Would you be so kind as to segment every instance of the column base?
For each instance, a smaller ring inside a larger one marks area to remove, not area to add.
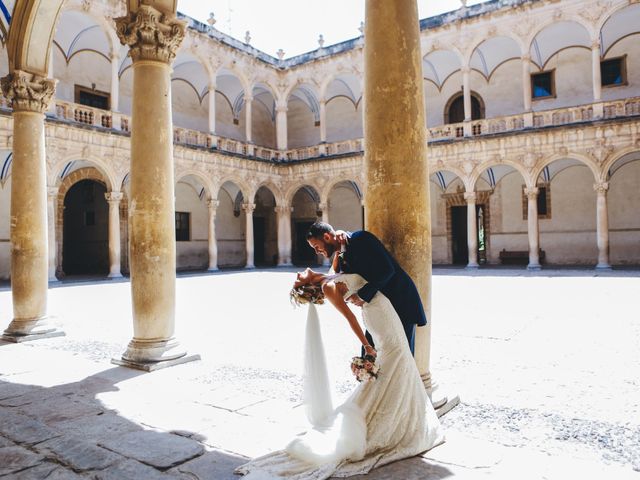
[[[479,268],[479,264],[477,263],[470,263],[464,268],[471,270],[475,270]]]
[[[161,341],[143,341],[135,339],[131,341],[121,358],[113,358],[112,363],[118,365],[146,371],[152,371],[200,359],[200,355],[187,355],[186,351],[181,348],[180,344],[174,338]]]
[[[209,272],[215,272],[219,271],[219,269],[216,265],[216,267],[210,267],[206,270]]]
[[[450,411],[460,403],[460,399],[458,395],[448,398],[446,402],[438,408],[434,408],[438,417],[439,418],[443,416]]]
[[[531,263],[527,265],[527,270],[532,271],[537,271],[541,270],[541,265],[539,264],[531,264]]]
[[[284,262],[282,263],[278,263],[277,267],[291,267],[294,265],[290,262]]]
[[[597,270],[602,270],[607,271],[612,270],[612,268],[610,264],[606,263],[598,263],[595,268]]]
[[[119,272],[115,272],[113,273],[109,273],[108,278],[115,279],[119,278],[123,278],[123,275]]]
[[[243,268],[248,269],[254,269],[256,268],[255,265],[247,265]]]
[[[65,336],[64,332],[51,324],[52,317],[48,316],[33,320],[22,320],[14,319],[3,333],[2,340],[14,343],[19,343],[54,337]]]

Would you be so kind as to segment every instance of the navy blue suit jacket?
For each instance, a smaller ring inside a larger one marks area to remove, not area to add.
[[[370,302],[378,291],[382,292],[390,301],[404,325],[414,325],[422,326],[427,324],[427,318],[417,289],[413,281],[392,256],[376,236],[369,232],[363,230],[351,233],[346,249],[339,264],[340,272],[360,274],[367,282],[358,292],[359,297],[366,302]]]

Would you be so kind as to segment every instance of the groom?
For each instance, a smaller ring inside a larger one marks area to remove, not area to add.
[[[414,354],[415,327],[426,325],[427,321],[424,309],[416,286],[407,273],[403,270],[376,236],[364,230],[347,234],[348,242],[343,245],[332,226],[323,222],[315,222],[306,234],[307,241],[317,254],[321,254],[330,259],[336,252],[340,252],[337,272],[359,274],[368,282],[355,294],[348,298],[350,302],[360,306],[371,301],[378,291],[382,292],[390,301],[401,320],[412,354]],[[366,332],[367,339],[373,344],[370,334]]]

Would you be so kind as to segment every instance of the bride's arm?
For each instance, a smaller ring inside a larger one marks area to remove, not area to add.
[[[332,282],[328,282],[323,287],[323,292],[325,296],[347,320],[352,330],[365,349],[367,354],[376,355],[375,349],[370,345],[360,325],[355,316],[343,299],[344,292],[341,292],[339,287],[340,283]]]

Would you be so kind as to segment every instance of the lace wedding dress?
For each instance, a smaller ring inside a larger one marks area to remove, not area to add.
[[[372,469],[400,459],[411,457],[426,451],[444,441],[439,421],[426,393],[413,358],[410,352],[401,322],[390,302],[382,293],[378,292],[370,303],[366,303],[362,309],[364,323],[374,339],[378,354],[377,359],[380,369],[378,378],[374,382],[360,383],[343,405],[323,415],[329,400],[328,382],[323,374],[324,358],[319,330],[316,326],[315,306],[311,306],[307,328],[306,361],[307,373],[316,378],[305,382],[305,400],[308,416],[314,428],[291,442],[285,449],[254,459],[237,469],[236,473],[248,475],[242,480],[272,480],[284,478],[295,480],[322,480],[332,477],[345,477],[367,473]],[[336,282],[344,282],[348,288],[345,298],[355,293],[366,283],[358,274],[340,274],[332,278]],[[315,359],[312,367],[309,358]]]

